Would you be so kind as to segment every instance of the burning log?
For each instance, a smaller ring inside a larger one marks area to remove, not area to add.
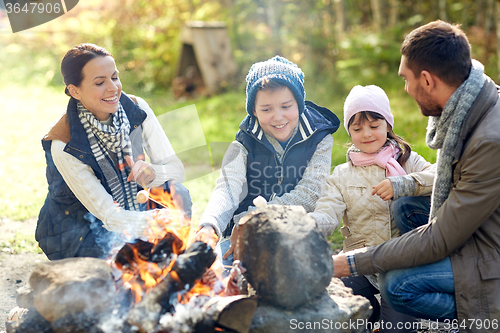
[[[135,243],[126,243],[117,254],[115,258],[115,263],[118,268],[123,269],[129,269],[130,267],[136,260],[138,258],[144,261],[148,261],[158,263],[167,261],[172,253],[179,254],[183,245],[183,241],[176,235],[172,232],[168,232],[164,238],[163,238],[156,244],[138,239]]]
[[[131,266],[135,261],[136,256],[144,261],[148,261],[151,255],[152,250],[154,245],[153,243],[143,241],[139,239],[134,243],[126,243],[120,250],[117,254],[115,258],[115,263],[118,268],[123,269],[131,269],[130,265]]]
[[[201,278],[204,273],[215,261],[216,255],[210,247],[205,242],[195,242],[182,254],[178,256],[176,261],[173,267],[164,280],[157,285],[148,293],[141,300],[129,313],[126,320],[129,324],[138,326],[144,332],[152,332],[158,324],[161,314],[165,313],[171,306],[170,299],[174,293],[183,290],[189,290],[194,285],[195,281]]]
[[[257,298],[250,298],[246,296],[238,295],[239,296],[223,297],[213,297],[205,304],[203,308],[206,309],[207,316],[204,317],[205,326],[212,329],[214,326],[218,326],[240,333],[247,333],[250,328],[254,313],[257,307]],[[197,332],[206,332],[207,330],[203,327],[197,327]],[[215,325],[207,325],[207,321],[211,320]]]

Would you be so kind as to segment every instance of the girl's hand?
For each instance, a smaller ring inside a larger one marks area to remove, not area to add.
[[[373,187],[372,195],[378,195],[382,200],[387,201],[393,198],[394,193],[391,181],[389,179],[385,179],[377,185]]]
[[[132,180],[144,188],[148,187],[148,185],[152,183],[156,177],[156,174],[154,170],[150,165],[150,164],[144,161],[140,160],[134,162],[131,156],[127,155],[126,157],[126,161],[129,166],[131,171],[127,179],[128,182]]]

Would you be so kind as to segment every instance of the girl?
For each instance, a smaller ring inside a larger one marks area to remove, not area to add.
[[[132,237],[142,236],[154,214],[161,214],[167,211],[142,211],[135,196],[142,187],[162,187],[169,192],[174,179],[176,198],[181,197],[185,213],[190,216],[191,201],[187,189],[180,184],[184,177],[184,168],[171,146],[169,141],[150,107],[143,99],[127,96],[123,91],[114,60],[110,53],[103,48],[92,44],[81,44],[68,51],[62,61],[61,70],[66,87],[65,93],[70,97],[66,112],[43,138],[42,143],[47,163],[48,195],[39,215],[35,237],[40,247],[50,260],[79,256],[102,257],[108,256],[110,251],[110,237],[125,232]],[[143,148],[150,159],[151,163],[144,162]]]
[[[373,246],[400,235],[398,228],[391,220],[391,209],[392,201],[405,196],[427,196],[431,195],[434,176],[434,167],[410,148],[409,144],[393,132],[394,119],[391,113],[388,97],[380,87],[372,86],[355,86],[347,96],[344,106],[344,125],[353,142],[347,153],[347,162],[336,167],[331,175],[327,179],[324,196],[318,200],[315,210],[311,215],[325,234],[329,235],[334,231],[342,220],[341,234],[346,238],[343,245],[343,252],[368,246]],[[354,294],[363,295],[369,299],[374,309],[370,322],[375,323],[380,315],[381,320],[393,322],[396,328],[398,322],[410,321],[414,318],[394,312],[383,300],[381,307],[374,296],[379,293],[376,276],[359,276],[342,279],[347,286],[353,288]]]
[[[210,232],[213,228],[219,237],[224,237],[220,242],[226,265],[232,265],[232,253],[235,243],[229,241],[229,236],[241,217],[254,208],[252,203],[254,198],[262,195],[270,204],[301,205],[309,212],[313,210],[317,199],[320,197],[322,184],[329,173],[333,140],[331,134],[336,131],[340,123],[337,117],[330,111],[305,100],[305,93],[303,83],[303,72],[295,64],[280,56],[254,64],[247,75],[246,102],[247,116],[243,119],[236,137],[225,154],[220,177],[200,221],[201,232]],[[236,240],[236,227],[232,238]]]

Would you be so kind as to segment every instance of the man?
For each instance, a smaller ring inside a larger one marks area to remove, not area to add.
[[[427,146],[438,150],[437,171],[431,202],[430,222],[380,245],[349,252],[333,257],[335,276],[366,275],[380,272],[381,294],[397,311],[423,318],[442,319],[451,326],[465,332],[500,332],[500,106],[497,85],[483,73],[483,65],[470,59],[470,47],[466,35],[458,27],[442,21],[435,21],[414,30],[405,39],[401,48],[402,55],[399,73],[405,80],[405,89],[416,101],[423,115],[430,117],[427,135]]]

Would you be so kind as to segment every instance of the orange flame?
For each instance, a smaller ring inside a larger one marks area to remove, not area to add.
[[[113,265],[122,272],[121,280],[131,291],[134,297],[136,303],[142,299],[143,295],[153,288],[170,274],[170,277],[175,279],[180,280],[177,274],[172,269],[178,255],[184,252],[185,249],[195,241],[203,241],[214,249],[217,242],[217,237],[214,231],[211,235],[198,235],[195,240],[194,230],[191,227],[191,220],[185,216],[179,204],[179,200],[173,200],[175,193],[173,189],[171,194],[160,188],[153,188],[148,190],[150,200],[148,205],[150,209],[159,208],[167,208],[155,210],[156,214],[148,227],[143,239],[147,239],[150,244],[153,244],[153,249],[168,235],[172,235],[180,242],[172,241],[172,258],[166,267],[161,267],[155,262],[144,260],[141,256],[137,247],[131,246],[132,254],[132,258],[126,258],[130,261],[126,267],[122,267],[114,261],[111,261]],[[201,294],[206,295],[214,295],[213,285],[207,284],[198,281],[191,290],[181,296],[179,301],[183,303],[188,302],[192,296]],[[216,261],[211,269],[216,270],[221,274],[220,264]],[[219,276],[218,281],[222,281]]]

